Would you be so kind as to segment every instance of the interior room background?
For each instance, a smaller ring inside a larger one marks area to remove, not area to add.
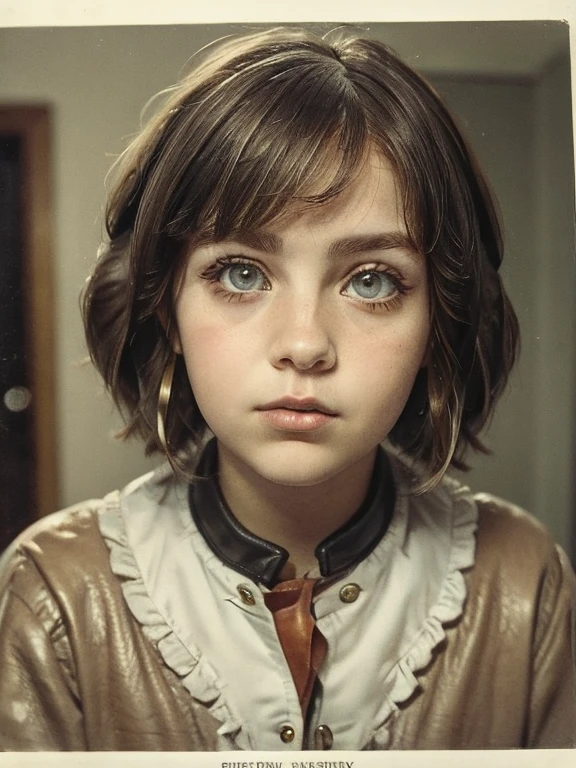
[[[465,479],[473,489],[492,492],[523,506],[544,521],[574,559],[576,435],[576,271],[574,253],[574,189],[568,27],[558,22],[411,23],[358,24],[358,28],[385,41],[431,80],[450,105],[468,135],[500,203],[506,241],[503,276],[522,325],[521,359],[486,438],[493,456],[469,455],[474,468]],[[120,443],[112,437],[121,424],[91,367],[81,365],[85,352],[78,297],[101,240],[105,175],[138,127],[143,106],[153,94],[175,82],[190,56],[202,46],[229,33],[257,28],[226,25],[0,29],[0,109],[34,105],[46,106],[49,118],[50,164],[47,168],[51,227],[46,230],[53,282],[53,342],[39,352],[53,360],[54,395],[42,418],[52,437],[52,496],[37,500],[40,513],[108,492],[158,464],[159,458],[145,459],[139,442]],[[37,376],[31,388],[31,409],[43,387],[51,387]],[[337,24],[310,25],[323,33]]]

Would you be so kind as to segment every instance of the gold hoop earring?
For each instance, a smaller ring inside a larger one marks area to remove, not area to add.
[[[158,397],[157,414],[157,431],[160,444],[166,454],[168,454],[168,448],[165,429],[166,422],[174,375],[176,360],[176,353],[172,351],[165,368],[161,379]]]

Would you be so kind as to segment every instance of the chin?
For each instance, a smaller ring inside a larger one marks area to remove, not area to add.
[[[330,451],[318,450],[302,451],[302,443],[293,450],[273,450],[265,457],[255,457],[253,462],[250,462],[252,468],[260,477],[269,482],[288,487],[312,487],[329,481],[351,466],[353,462],[345,458],[332,455]]]
[[[290,471],[283,472],[277,470],[259,474],[267,481],[278,485],[296,488],[304,488],[316,486],[330,480],[338,472],[331,472],[327,471],[321,472],[313,472],[308,470]]]

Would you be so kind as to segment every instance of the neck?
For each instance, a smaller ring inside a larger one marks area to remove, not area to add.
[[[305,574],[317,565],[314,553],[319,543],[346,523],[360,507],[367,493],[374,466],[375,450],[331,479],[311,486],[287,486],[268,481],[239,461],[219,444],[219,480],[222,493],[237,520],[248,530],[259,537],[282,547],[290,553],[290,558],[282,573],[282,578],[295,578]]]

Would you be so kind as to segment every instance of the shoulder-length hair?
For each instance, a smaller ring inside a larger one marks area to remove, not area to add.
[[[145,440],[148,453],[161,449],[157,412],[162,376],[172,354],[169,329],[173,323],[173,294],[185,255],[196,242],[221,239],[238,230],[262,228],[295,202],[318,206],[340,194],[355,177],[370,147],[376,147],[392,165],[403,197],[406,228],[414,249],[426,258],[430,290],[431,331],[428,366],[420,372],[405,409],[389,438],[403,451],[423,463],[429,472],[422,489],[434,486],[450,464],[462,468],[466,447],[485,450],[478,436],[508,379],[518,345],[518,322],[497,273],[502,259],[502,237],[495,206],[485,181],[455,122],[432,87],[381,42],[341,33],[330,42],[305,31],[278,29],[226,41],[213,51],[171,90],[163,106],[119,158],[106,212],[107,238],[81,301],[90,355],[127,422],[123,436],[136,434]],[[191,390],[182,357],[177,358],[170,404],[165,422],[166,453],[173,464],[184,469],[207,431]]]

